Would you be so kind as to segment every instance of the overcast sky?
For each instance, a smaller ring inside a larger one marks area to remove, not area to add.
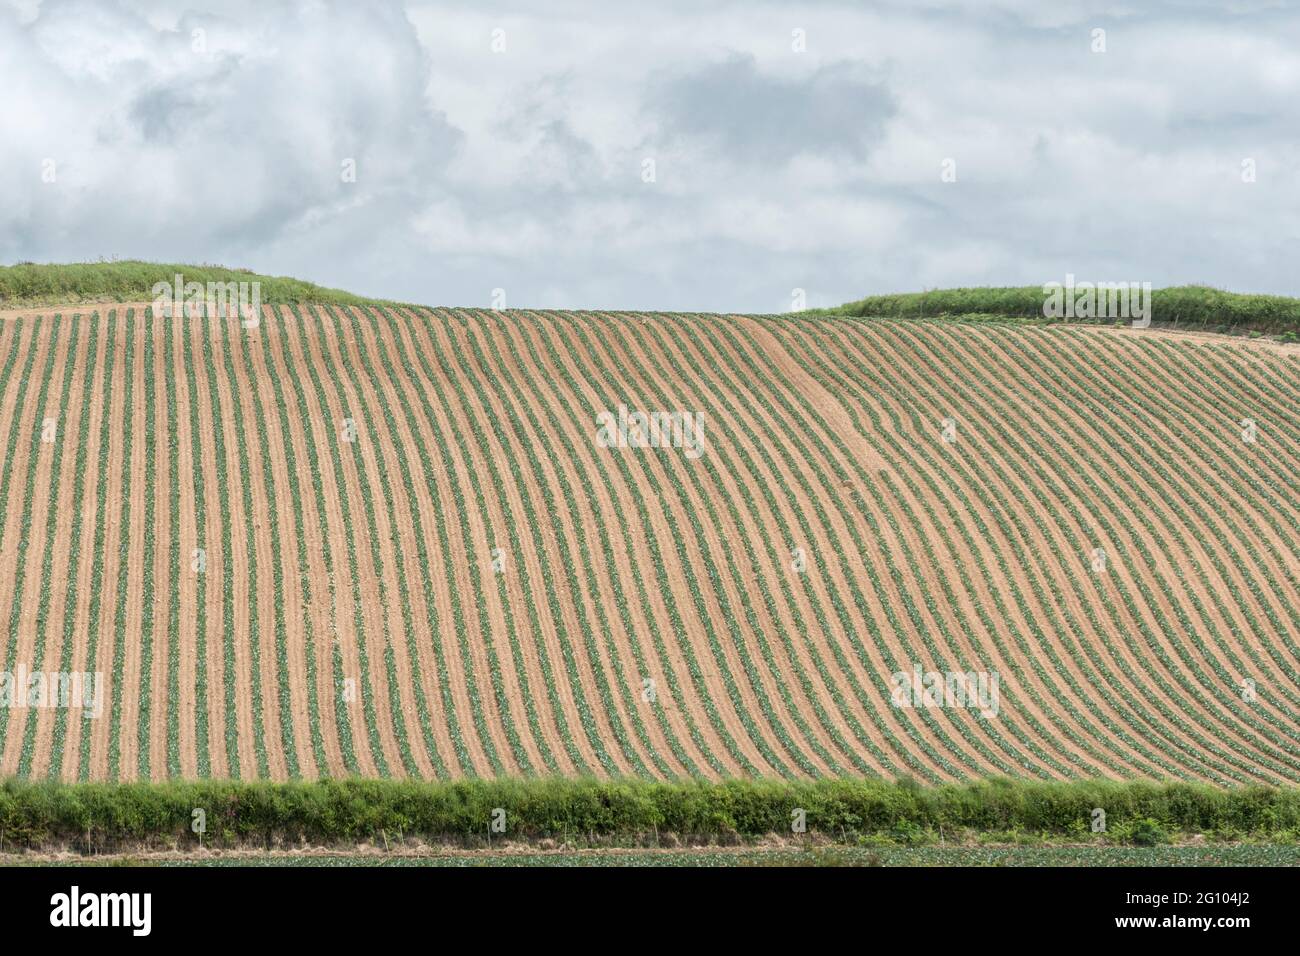
[[[788,311],[796,288],[815,306],[870,294],[964,285],[1036,284],[1065,278],[1212,284],[1236,290],[1300,294],[1300,12],[1285,2],[1051,3],[1033,0],[761,3],[476,0],[462,3],[85,0],[0,0],[0,261],[68,261],[111,257],[219,263],[296,276],[366,294],[436,305],[487,305],[498,287],[511,307]]]

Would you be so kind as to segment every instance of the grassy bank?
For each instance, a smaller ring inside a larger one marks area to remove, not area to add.
[[[1281,335],[1300,333],[1300,299],[1278,296],[1233,293],[1202,286],[1183,286],[1152,290],[1152,326],[1190,329],[1213,332],[1257,332],[1262,334]],[[961,288],[868,297],[827,311],[858,316],[913,318],[923,317],[1006,318],[1043,321],[1044,292],[1041,286]],[[1109,324],[1116,320],[1073,320],[1069,321],[1103,321]]]
[[[0,310],[64,304],[152,301],[156,282],[172,283],[178,273],[189,283],[260,282],[263,304],[335,303],[340,304],[400,304],[369,298],[293,278],[262,275],[249,270],[211,266],[128,261],[0,266]],[[1181,286],[1152,291],[1153,326],[1239,334],[1277,335],[1286,340],[1300,340],[1300,299],[1281,296],[1232,293],[1203,286]],[[1044,322],[1042,286],[961,288],[874,296],[829,309],[809,310],[813,313],[895,318],[947,317],[970,321],[1007,322]],[[1073,322],[1114,322],[1110,320],[1069,319]]]
[[[1209,844],[1143,847],[1122,846],[982,846],[884,847],[806,846],[661,849],[523,850],[470,850],[414,853],[373,851],[365,853],[224,850],[97,855],[77,862],[102,867],[295,867],[343,868],[356,866],[398,868],[561,867],[953,867],[1129,867],[1300,866],[1300,845]],[[0,865],[66,866],[63,855],[14,854],[0,857]]]
[[[0,851],[62,845],[106,849],[121,846],[186,846],[198,842],[191,826],[199,809],[206,820],[205,845],[229,846],[308,841],[317,844],[406,841],[483,843],[497,808],[504,811],[504,831],[492,834],[497,840],[580,840],[591,843],[640,840],[653,833],[660,840],[731,843],[792,835],[792,821],[802,809],[808,839],[857,844],[920,845],[946,840],[1014,842],[1068,840],[1154,845],[1200,833],[1217,840],[1251,839],[1292,845],[1300,840],[1300,789],[1257,788],[1226,790],[1186,783],[997,781],[935,787],[867,780],[799,782],[751,781],[665,783],[548,779],[442,782],[363,780],[282,783],[213,781],[128,784],[69,784],[13,780],[0,785]],[[1090,825],[1097,807],[1105,811],[1106,833],[1094,834]]]
[[[358,304],[377,301],[297,279],[262,275],[246,270],[204,265],[163,264],[138,261],[121,261],[101,263],[46,264],[24,264],[0,267],[0,308],[21,308],[44,305],[104,302],[152,302],[154,284],[161,282],[172,283],[179,273],[187,283],[261,282],[261,301],[266,304],[292,304],[304,302]]]

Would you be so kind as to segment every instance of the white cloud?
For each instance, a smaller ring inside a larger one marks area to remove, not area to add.
[[[0,7],[0,258],[61,260],[111,255],[229,262],[397,298],[445,304],[485,304],[493,287],[508,287],[512,305],[770,310],[788,306],[791,287],[807,288],[813,305],[925,286],[1038,283],[1065,273],[1166,283],[1203,280],[1235,288],[1299,293],[1289,252],[1299,243],[1300,18],[1278,3],[1217,4],[978,2],[667,3],[619,6],[574,0],[472,3],[224,2],[10,0]],[[1092,28],[1107,29],[1107,53],[1089,52]],[[1256,159],[1258,182],[1240,182],[1241,158]],[[340,182],[340,162],[356,159],[358,182]],[[57,160],[58,183],[41,183],[43,159]],[[957,182],[939,181],[944,158],[957,161]],[[806,31],[807,52],[792,50],[792,30]],[[641,178],[647,157],[655,161],[656,182]],[[495,29],[504,30],[505,51],[492,52]]]
[[[434,191],[438,169],[452,157],[460,135],[425,100],[429,64],[400,8],[308,2],[233,18],[188,12],[170,25],[149,19],[125,4],[60,0],[43,4],[35,20],[0,25],[0,85],[22,92],[0,110],[0,129],[8,174],[0,184],[6,219],[0,245],[11,258],[68,258],[106,254],[210,260],[233,254],[256,258],[265,244],[302,221],[326,222],[385,205],[409,210]],[[343,163],[356,162],[356,183],[343,182]],[[41,179],[47,158],[55,163],[54,183]]]

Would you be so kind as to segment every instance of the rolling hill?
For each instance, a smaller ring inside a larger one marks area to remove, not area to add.
[[[1300,352],[1285,344],[1116,328],[865,317],[849,313],[766,316],[426,309],[371,302],[271,302],[255,329],[233,318],[162,318],[138,302],[8,311],[0,322],[0,661],[16,701],[20,675],[45,675],[45,701],[0,708],[0,774],[80,780],[199,778],[591,776],[665,779],[879,777],[937,783],[1000,776],[1040,779],[1138,778],[1280,784],[1300,779],[1300,467]],[[84,694],[83,707],[49,706],[59,691]]]

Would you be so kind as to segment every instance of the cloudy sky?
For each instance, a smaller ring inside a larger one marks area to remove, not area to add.
[[[236,265],[427,305],[486,305],[499,287],[509,306],[786,311],[797,288],[813,306],[877,293],[963,285],[1039,284],[1071,274],[1095,281],[1205,282],[1241,291],[1300,294],[1300,11],[1285,1],[1049,3],[1038,0],[832,0],[798,3],[593,0],[414,2],[228,0],[0,0],[0,262],[132,258]]]

